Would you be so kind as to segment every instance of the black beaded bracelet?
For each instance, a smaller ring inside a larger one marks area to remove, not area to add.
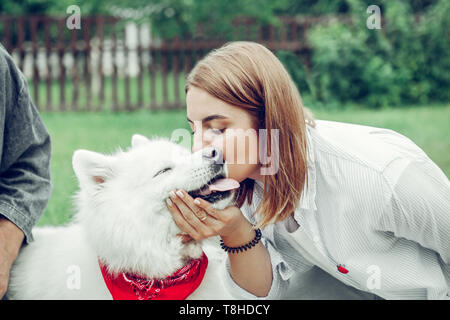
[[[253,247],[260,241],[262,234],[261,230],[258,228],[259,229],[255,229],[255,234],[256,232],[255,238],[250,242],[242,246],[236,247],[229,247],[224,244],[223,240],[220,240],[220,244],[223,250],[227,252],[236,253],[240,252],[247,251],[247,249],[251,249]]]

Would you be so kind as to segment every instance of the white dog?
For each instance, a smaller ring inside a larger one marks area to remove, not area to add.
[[[174,222],[165,204],[169,192],[174,189],[183,189],[195,196],[201,196],[217,208],[222,209],[233,203],[235,185],[226,189],[224,181],[228,182],[226,165],[205,160],[205,149],[193,154],[187,149],[164,138],[148,139],[139,135],[133,135],[131,148],[125,152],[119,151],[111,156],[78,149],[73,156],[73,168],[78,179],[80,188],[76,196],[77,213],[73,222],[66,226],[34,228],[35,241],[23,248],[12,269],[7,295],[7,299],[112,299],[112,291],[124,287],[135,299],[172,298],[171,286],[181,284],[181,291],[198,288],[189,295],[188,299],[233,299],[222,286],[222,279],[225,255],[220,249],[194,241],[183,244],[179,235],[181,231]],[[212,192],[207,188],[215,183],[220,184],[223,191]],[[204,251],[208,257],[208,265],[203,277],[202,270],[205,266]],[[202,281],[197,288],[192,281]],[[113,283],[111,289],[107,283],[108,278]]]

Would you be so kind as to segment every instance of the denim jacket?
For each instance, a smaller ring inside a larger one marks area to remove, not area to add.
[[[30,97],[26,79],[14,63],[11,57],[2,45],[0,45],[0,215],[8,219],[20,228],[24,232],[26,244],[33,241],[31,230],[43,212],[51,195],[52,187],[50,176],[51,143],[49,134],[40,117],[39,113]]]

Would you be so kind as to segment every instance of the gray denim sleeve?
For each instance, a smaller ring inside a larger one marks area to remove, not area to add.
[[[52,186],[50,178],[50,167],[51,149],[50,136],[40,117],[39,113],[30,97],[27,82],[24,76],[15,65],[11,57],[0,44],[0,215],[6,218],[15,224],[24,232],[26,243],[33,242],[32,229],[46,207],[52,191]]]

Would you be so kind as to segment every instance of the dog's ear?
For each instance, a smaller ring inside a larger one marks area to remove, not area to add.
[[[134,134],[132,137],[132,143],[131,141],[132,147],[133,147],[141,145],[149,142],[149,138],[148,140],[145,136],[138,134]]]
[[[96,187],[100,186],[109,179],[113,176],[112,157],[104,155],[99,153],[86,150],[78,150],[73,153],[72,163],[74,171],[79,181],[80,187]]]

